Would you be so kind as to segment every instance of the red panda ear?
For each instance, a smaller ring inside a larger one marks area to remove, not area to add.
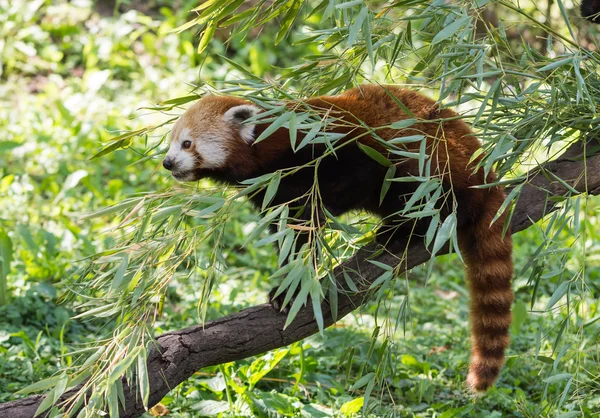
[[[254,136],[255,124],[245,124],[244,122],[248,119],[254,116],[260,112],[260,109],[256,106],[249,104],[235,106],[226,111],[223,117],[224,121],[235,126],[239,131],[241,138],[248,143],[252,143],[255,138]]]

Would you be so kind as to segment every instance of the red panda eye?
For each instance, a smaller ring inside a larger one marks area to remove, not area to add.
[[[182,143],[182,147],[183,149],[187,149],[191,147],[191,141],[187,140]]]

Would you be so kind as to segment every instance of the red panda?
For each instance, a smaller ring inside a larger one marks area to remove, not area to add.
[[[484,174],[483,169],[473,169],[479,158],[470,159],[482,147],[468,126],[451,109],[439,109],[436,102],[416,92],[392,86],[363,85],[336,96],[322,96],[306,100],[304,104],[315,112],[326,113],[346,122],[326,127],[327,131],[345,134],[340,140],[345,144],[319,162],[317,177],[323,206],[334,216],[353,210],[365,210],[382,218],[385,225],[396,227],[402,219],[397,213],[419,184],[393,181],[384,199],[380,203],[380,190],[388,169],[363,152],[358,143],[374,148],[396,164],[396,176],[419,176],[418,160],[412,159],[397,159],[363,127],[378,128],[376,134],[385,141],[418,133],[425,135],[427,152],[432,160],[432,175],[438,175],[445,190],[452,190],[457,206],[457,225],[460,251],[465,262],[471,297],[470,315],[471,323],[472,353],[467,382],[472,390],[485,391],[496,381],[504,361],[504,352],[508,345],[513,297],[511,282],[513,272],[510,230],[503,237],[504,215],[492,223],[505,198],[502,187],[478,188],[471,187],[495,181],[495,173]],[[243,122],[263,110],[250,102],[234,97],[209,96],[197,101],[176,123],[171,134],[171,144],[162,165],[179,181],[195,181],[205,177],[231,184],[286,168],[306,165],[327,150],[324,144],[312,144],[295,151],[291,148],[288,130],[282,127],[260,142],[253,142],[269,125]],[[303,198],[315,181],[315,167],[311,166],[283,177],[271,205],[278,205],[295,199],[306,205],[312,204]],[[388,125],[410,117],[402,108],[407,108],[418,123],[402,130],[392,129]],[[393,236],[403,237],[415,232],[412,223],[410,230],[395,230]],[[260,194],[250,199],[260,208],[264,196]],[[408,151],[419,152],[419,143],[407,143]],[[445,205],[441,210],[446,217],[452,210],[452,205]],[[305,134],[298,131],[297,141],[301,141]]]

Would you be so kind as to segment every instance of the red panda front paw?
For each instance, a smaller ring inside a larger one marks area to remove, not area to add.
[[[296,296],[297,292],[292,296],[288,303],[284,307],[284,300],[285,302],[287,292],[285,291],[281,292],[280,294],[276,296],[277,290],[278,292],[279,287],[275,287],[269,292],[268,297],[268,302],[272,305],[274,309],[287,315],[288,314]]]

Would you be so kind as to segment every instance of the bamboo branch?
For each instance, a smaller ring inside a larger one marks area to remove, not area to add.
[[[276,311],[270,304],[262,304],[201,325],[167,333],[157,337],[157,345],[150,353],[147,361],[150,386],[149,405],[155,405],[171,390],[202,368],[242,359],[293,343],[318,332],[318,327],[313,315],[312,306],[302,308],[292,323],[284,330],[286,315]],[[564,196],[571,192],[558,178],[580,193],[600,194],[600,154],[584,157],[584,148],[581,143],[575,143],[558,159],[547,163],[529,172],[527,182],[516,205],[511,221],[512,234],[527,228],[555,209],[557,204],[553,197]],[[401,271],[405,271],[429,260],[430,254],[420,237],[412,237],[407,248],[404,242],[380,252],[374,244],[363,247],[350,259],[333,271],[336,278],[344,271],[351,276],[360,291],[354,294],[340,293],[338,299],[337,321],[366,302],[370,284],[383,273],[381,269],[366,260],[371,259],[395,267],[402,261]],[[31,418],[45,395],[36,395],[0,405],[0,417]],[[125,392],[126,407],[119,415],[124,418],[139,417],[145,410],[134,389],[126,387]],[[326,327],[335,322],[328,304],[324,303],[322,311]],[[63,395],[63,400],[75,393],[71,391]],[[406,254],[403,260],[400,254]]]

